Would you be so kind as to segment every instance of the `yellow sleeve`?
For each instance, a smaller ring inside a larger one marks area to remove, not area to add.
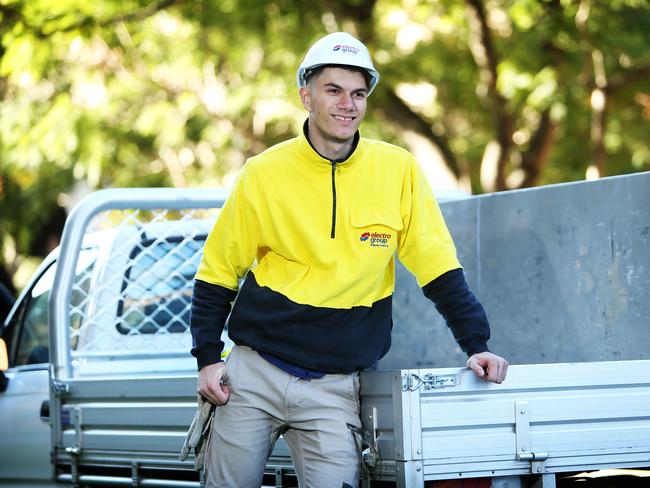
[[[238,290],[238,282],[247,272],[255,260],[259,239],[259,221],[250,197],[252,186],[246,164],[237,179],[233,189],[220,212],[218,217],[206,240],[203,255],[196,274],[196,278],[209,283],[216,284],[234,290]]]
[[[410,171],[407,172],[402,191],[401,210],[404,227],[401,233],[398,245],[398,257],[405,266],[416,278],[418,283],[421,287],[448,271],[462,267],[457,258],[455,246],[446,225],[438,204],[428,183],[416,161],[411,157],[409,163]]]

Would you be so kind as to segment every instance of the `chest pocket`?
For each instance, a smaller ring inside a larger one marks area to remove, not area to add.
[[[356,229],[358,233],[358,238],[361,243],[374,248],[384,248],[393,251],[396,249],[398,238],[398,232],[402,230],[403,224],[399,212],[391,209],[379,209],[366,208],[362,209],[355,209],[351,214],[351,221],[352,227]]]

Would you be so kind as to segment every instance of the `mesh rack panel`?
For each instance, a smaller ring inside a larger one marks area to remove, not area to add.
[[[182,353],[187,354],[191,343],[189,329],[190,300],[194,275],[201,258],[204,242],[217,214],[217,209],[148,210],[123,209],[105,211],[96,215],[88,225],[79,256],[69,305],[70,327],[70,347],[74,357],[112,357],[145,355],[149,352]]]

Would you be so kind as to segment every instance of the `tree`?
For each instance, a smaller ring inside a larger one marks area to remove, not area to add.
[[[410,147],[430,173],[447,175],[448,182],[433,180],[433,186],[456,184],[477,193],[585,178],[585,173],[607,175],[650,169],[648,122],[650,115],[650,52],[650,11],[647,0],[578,0],[345,0],[302,2],[295,0],[129,0],[86,2],[70,0],[0,1],[0,98],[0,198],[0,264],[12,271],[19,256],[45,252],[33,244],[42,241],[42,226],[83,187],[91,189],[114,186],[227,186],[247,157],[298,132],[305,116],[295,89],[294,73],[307,47],[327,31],[348,30],[369,44],[382,78],[371,100],[364,134]]]

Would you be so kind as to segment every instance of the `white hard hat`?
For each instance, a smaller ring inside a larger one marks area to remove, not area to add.
[[[368,50],[364,44],[350,34],[343,32],[337,32],[326,35],[315,43],[308,51],[297,72],[298,88],[306,86],[311,70],[328,65],[346,65],[360,68],[366,71],[370,76],[368,95],[372,92],[379,79],[379,74],[374,67]]]

